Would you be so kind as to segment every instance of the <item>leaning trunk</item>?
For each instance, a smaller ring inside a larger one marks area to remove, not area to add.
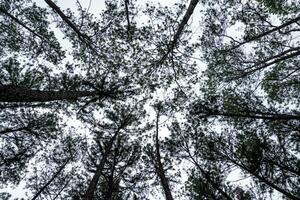
[[[96,171],[92,179],[84,196],[84,199],[87,200],[93,200],[94,198],[94,194],[96,190],[99,179],[102,174],[104,167],[107,161],[107,159],[109,155],[114,142],[118,135],[120,130],[117,130],[113,137],[110,140],[106,148],[103,156],[98,166],[97,167]]]
[[[76,100],[81,97],[93,96],[97,96],[97,92],[93,91],[49,91],[51,90],[45,91],[28,89],[23,87],[16,86],[10,85],[4,85],[0,86],[0,102],[45,102],[61,100]]]
[[[250,174],[254,177],[258,179],[261,182],[276,190],[284,195],[290,199],[295,200],[299,200],[300,198],[300,196],[296,196],[292,194],[288,191],[278,186],[274,183],[273,183],[260,175],[258,173],[254,172],[247,167],[239,163],[233,159],[232,159],[227,156],[226,157],[227,159],[234,164]]]
[[[49,185],[53,182],[64,169],[68,163],[69,161],[68,159],[58,170],[46,184],[41,188],[40,189],[34,196],[32,199],[32,200],[36,200],[40,196],[42,192],[44,192]]]
[[[204,176],[208,183],[215,189],[224,197],[229,200],[233,200],[226,192],[222,190],[218,184],[210,177],[209,173],[206,172],[193,157],[190,152],[188,146],[187,148],[187,152],[190,158],[195,165],[198,169]]]
[[[164,172],[163,166],[161,160],[160,152],[159,147],[160,149],[158,134],[158,129],[159,113],[157,113],[156,126],[156,131],[155,144],[156,148],[155,152],[156,156],[156,164],[155,168],[158,176],[161,182],[162,186],[163,189],[165,194],[166,200],[173,200],[172,194],[170,188],[169,183],[165,175],[165,170]]]

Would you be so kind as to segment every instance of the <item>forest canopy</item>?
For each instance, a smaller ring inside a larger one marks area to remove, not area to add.
[[[0,199],[7,200],[29,199],[34,200],[135,200],[139,199],[194,200],[243,200],[300,199],[300,24],[300,0],[189,0],[155,1],[117,0],[89,1],[75,0],[66,2],[51,0],[0,0]]]

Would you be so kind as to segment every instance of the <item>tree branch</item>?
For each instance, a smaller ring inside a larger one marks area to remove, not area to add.
[[[253,66],[249,68],[251,70],[245,71],[242,73],[243,74],[234,79],[242,78],[254,73],[257,71],[261,70],[268,67],[272,65],[283,61],[300,55],[300,51],[297,51],[284,56],[283,55],[288,53],[291,51],[299,50],[300,48],[300,47],[295,48],[291,49],[290,49],[274,56],[267,59],[258,63]],[[273,59],[276,58],[278,58],[270,62],[267,62]],[[259,66],[260,65],[262,66]],[[257,67],[258,66],[260,67]]]
[[[262,33],[255,36],[249,39],[239,43],[238,45],[234,46],[228,50],[225,51],[230,51],[235,49],[247,43],[251,42],[255,40],[257,40],[271,33],[278,31],[283,28],[288,26],[294,23],[296,23],[300,20],[300,16],[297,17],[291,20],[286,22],[279,26]]]
[[[40,195],[52,182],[62,171],[68,163],[69,161],[68,159],[58,170],[46,184],[41,188],[31,200],[33,200],[37,199]]]
[[[8,16],[9,17],[24,28],[30,32],[34,35],[36,36],[42,40],[43,40],[43,37],[40,35],[36,33],[30,28],[27,26],[17,18],[11,14],[7,12],[7,11],[0,7],[0,12],[1,12]]]

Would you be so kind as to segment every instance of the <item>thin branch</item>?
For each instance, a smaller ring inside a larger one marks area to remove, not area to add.
[[[11,14],[7,12],[7,11],[0,7],[0,12],[4,13],[6,15],[16,22],[17,23],[23,27],[34,35],[36,36],[42,40],[44,39],[42,36],[36,33],[30,28],[27,26],[17,18]]]
[[[249,39],[239,43],[238,45],[234,46],[231,48],[225,51],[230,51],[235,49],[247,43],[251,42],[255,40],[257,40],[267,35],[280,30],[281,29],[290,25],[294,23],[296,23],[300,20],[300,16],[297,17],[291,20],[286,22],[279,26],[262,33],[255,36]]]
[[[287,53],[287,52],[288,51],[290,51],[290,50],[285,51],[280,54],[274,56],[253,66],[249,68],[252,69],[244,72],[243,73],[243,74],[236,78],[242,78],[254,73],[257,71],[261,70],[268,67],[272,65],[288,59],[295,57],[300,55],[300,51],[297,51],[293,53],[289,54],[285,56],[281,56],[283,55]],[[266,63],[266,61],[268,61],[272,59],[277,58],[277,57],[279,58],[272,61],[273,62]],[[264,64],[259,67],[255,68],[256,66],[262,64],[263,62]],[[298,48],[292,49],[293,50],[295,50],[300,49],[300,47],[296,47]]]
[[[246,179],[251,178],[251,175],[249,175],[247,176],[242,178],[238,178],[240,179],[230,181],[231,183],[235,182],[239,182]]]
[[[67,164],[68,164],[70,160],[68,159],[58,170],[44,186],[36,193],[32,199],[33,200],[37,199],[40,195],[53,181],[63,170]]]
[[[188,154],[188,158],[189,157],[191,161],[204,176],[205,178],[212,187],[222,194],[225,198],[229,200],[234,200],[221,188],[220,188],[218,184],[210,177],[209,173],[204,170],[192,155],[190,151],[190,149],[188,145],[186,140],[184,138],[183,140],[186,146],[182,146]]]

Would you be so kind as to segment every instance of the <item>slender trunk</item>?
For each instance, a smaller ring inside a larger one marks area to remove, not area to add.
[[[267,35],[280,30],[281,29],[290,25],[299,21],[300,20],[300,16],[297,17],[279,26],[262,33],[255,36],[243,42],[242,42],[235,46],[229,49],[229,51],[230,51],[239,47],[247,43],[251,42],[255,40],[257,40]]]
[[[39,190],[31,200],[33,200],[37,199],[42,192],[50,185],[53,181],[62,171],[65,167],[69,161],[68,159],[59,169],[46,184]]]
[[[300,178],[300,171],[287,166],[285,164],[281,164],[270,159],[265,159],[265,162],[270,163],[276,166],[282,170],[284,170],[295,174],[299,176]]]
[[[158,126],[159,120],[159,112],[158,110],[156,121],[156,129],[155,144],[156,150],[155,148],[156,159],[155,157],[156,162],[156,166],[155,166],[158,177],[159,176],[162,186],[163,189],[165,194],[166,200],[173,200],[172,194],[170,188],[169,183],[165,175],[165,170],[164,172],[163,166],[161,160],[159,140],[158,136],[158,132],[159,124]]]
[[[60,100],[76,100],[81,97],[94,96],[96,96],[98,93],[94,91],[48,91],[34,90],[12,85],[4,85],[0,86],[0,102],[46,102]]]
[[[300,49],[300,47],[294,47],[289,49],[288,49],[280,53],[265,59],[265,60],[257,62],[256,62],[254,66],[248,68],[248,69],[252,69],[259,65],[265,64],[267,62],[275,59],[280,58],[285,55],[291,52],[299,51]]]
[[[113,162],[112,164],[110,173],[108,179],[108,188],[106,192],[105,191],[104,199],[107,200],[111,200],[112,198],[113,193],[115,189],[114,184],[115,184],[114,181],[114,175],[116,167],[117,161],[118,155],[119,157],[120,140],[118,139],[117,143],[117,147],[115,149],[114,153]]]
[[[105,190],[104,199],[106,200],[110,200],[112,199],[113,191],[113,187],[114,189],[113,184],[114,184],[113,181],[113,177],[109,177],[108,184],[108,188],[106,192]]]
[[[109,142],[104,151],[104,153],[100,162],[96,169],[96,171],[90,183],[84,196],[84,200],[94,200],[94,194],[96,190],[99,179],[102,174],[104,166],[105,166],[108,157],[114,142],[117,137],[119,133],[120,129],[118,129],[114,135],[109,141]]]
[[[34,35],[38,37],[43,40],[43,37],[40,35],[36,33],[30,28],[27,26],[17,18],[2,8],[0,6],[0,12],[4,13],[5,15],[9,17],[17,23],[23,27]]]
[[[129,0],[124,0],[125,5],[125,9],[127,24],[127,30],[129,39],[131,40],[132,38],[131,33],[132,35],[131,31],[130,18],[129,14],[129,10],[128,6],[129,4]]]
[[[76,33],[79,37],[83,39],[83,38],[87,37],[85,35],[81,33],[79,29],[78,29],[74,23],[69,20],[69,16],[68,18],[61,10],[53,1],[49,0],[45,0],[46,3],[55,11],[68,26],[72,29],[73,29],[74,33],[75,31]]]
[[[166,53],[161,57],[158,63],[158,64],[162,64],[166,59],[168,56],[173,50],[177,44],[183,31],[185,26],[188,22],[188,21],[192,15],[197,4],[198,4],[199,0],[191,0],[191,1],[185,14],[180,24],[179,25],[175,34],[173,37],[173,39],[169,45],[169,46]]]
[[[68,180],[58,192],[52,200],[56,200],[61,194],[62,192],[68,185],[72,179],[71,177],[69,180],[68,178]]]
[[[233,200],[229,195],[218,186],[218,184],[217,184],[211,179],[209,174],[203,169],[202,168],[195,159],[194,159],[189,150],[187,146],[187,150],[186,150],[190,158],[194,164],[195,164],[199,171],[203,174],[205,178],[212,187],[214,188],[227,199],[229,200]]]
[[[265,64],[262,65],[260,66],[259,67],[260,63],[253,65],[255,66],[250,67],[250,70],[242,72],[242,74],[237,78],[242,78],[254,73],[258,71],[266,68],[272,65],[283,61],[300,55],[300,51],[297,51],[295,52],[285,56],[279,57],[279,58],[274,60],[271,62],[268,63],[260,62]],[[274,55],[273,59],[275,57]]]
[[[57,5],[51,0],[45,0],[45,1],[60,17],[77,35],[80,41],[87,45],[92,51],[98,55],[99,55],[96,49],[92,46],[91,41],[91,40],[87,35],[82,33],[76,26],[74,23],[69,20],[69,16],[68,18]]]
[[[194,11],[194,8],[195,10],[197,3],[198,5],[199,0],[191,0],[191,1],[185,14],[173,38],[173,40],[171,44],[171,47],[174,48],[178,41],[183,31],[185,26],[188,22]]]
[[[298,196],[298,197],[281,188],[275,184],[271,182],[265,178],[261,176],[257,173],[252,171],[242,164],[239,163],[233,159],[232,160],[229,156],[225,155],[226,158],[231,162],[237,166],[241,169],[247,172],[256,178],[261,182],[264,183],[270,187],[285,195],[287,197],[293,200],[299,200],[300,198],[300,196]]]
[[[217,116],[230,117],[246,118],[257,119],[269,120],[273,121],[280,120],[300,120],[300,115],[281,114],[267,113],[256,113],[250,114],[251,112],[245,114],[239,113],[229,113],[231,112],[225,113],[227,112],[211,111],[213,112],[203,113],[203,115],[203,117]],[[202,113],[197,113],[200,115],[202,114]]]
[[[28,127],[22,127],[14,129],[9,128],[5,129],[1,131],[0,130],[0,135],[9,133],[21,131],[26,130],[28,130]]]

